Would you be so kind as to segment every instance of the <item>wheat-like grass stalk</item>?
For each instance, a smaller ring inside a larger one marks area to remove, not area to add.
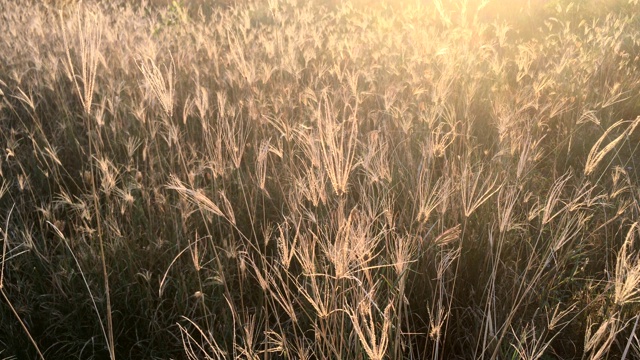
[[[598,165],[611,150],[613,150],[628,134],[628,130],[624,131],[605,146],[601,148],[602,143],[605,141],[614,130],[621,126],[629,123],[629,121],[621,120],[610,126],[596,142],[593,146],[588,155],[584,171],[585,175],[589,175],[595,171]]]
[[[594,360],[602,359],[613,343],[615,339],[618,328],[618,319],[616,318],[618,314],[615,314],[602,322],[595,333],[591,334],[591,330],[590,325],[588,325],[587,332],[585,336],[585,353],[589,353],[589,359]]]
[[[633,223],[628,231],[623,244],[617,256],[616,264],[615,285],[614,297],[616,304],[622,306],[631,303],[640,302],[640,256],[637,251],[633,251],[633,245],[636,240],[639,227],[639,223]]]
[[[427,174],[428,169],[423,168],[419,175],[418,182],[417,197],[416,201],[419,207],[416,221],[424,223],[430,220],[431,214],[440,206],[445,203],[447,199],[452,193],[451,180],[444,177],[442,177],[433,182]]]
[[[161,106],[168,118],[172,118],[174,109],[175,89],[174,79],[175,67],[173,60],[173,58],[170,66],[165,68],[166,75],[162,72],[153,59],[149,58],[138,59],[137,64],[138,68],[143,75],[152,92],[156,97]]]
[[[382,327],[379,326],[372,311],[372,307],[368,299],[363,299],[357,306],[357,308],[347,308],[347,312],[360,342],[369,358],[375,360],[383,360],[386,356],[389,341],[390,317],[392,308],[392,304],[387,305],[384,311],[381,315],[382,319]]]
[[[503,184],[498,184],[498,177],[496,176],[492,179],[487,176],[483,182],[480,182],[485,170],[481,167],[475,171],[468,166],[466,166],[463,170],[460,182],[460,189],[463,211],[464,209],[464,216],[468,217],[480,206],[500,190]]]
[[[218,216],[224,217],[224,215],[220,208],[204,194],[200,191],[189,189],[174,175],[171,178],[169,185],[167,185],[167,189],[174,190],[178,192],[182,196],[194,204]]]
[[[543,208],[544,214],[542,220],[542,224],[546,224],[548,223],[566,210],[567,207],[565,206],[555,212],[554,211],[557,204],[560,203],[560,198],[565,187],[567,183],[573,176],[571,173],[567,172],[567,173],[556,179],[548,193],[547,200]]]
[[[349,177],[353,169],[356,165],[355,160],[358,123],[356,119],[352,118],[339,123],[334,110],[332,102],[326,95],[324,101],[319,104],[315,115],[318,122],[318,133],[323,163],[328,176],[335,192],[339,195],[345,194],[348,190],[348,183]]]
[[[103,27],[99,21],[97,14],[86,11],[82,13],[79,8],[76,15],[76,29],[79,43],[80,63],[80,74],[76,74],[75,66],[72,59],[71,52],[72,46],[67,37],[66,26],[60,11],[60,19],[67,60],[66,67],[67,75],[74,85],[83,107],[85,114],[91,114],[91,109],[94,93],[95,83],[99,61],[101,57],[100,50]]]

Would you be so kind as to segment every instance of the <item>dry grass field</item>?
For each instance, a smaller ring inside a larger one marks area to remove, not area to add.
[[[637,0],[545,1],[397,0],[390,3],[283,0],[171,2],[89,1],[51,2],[0,0],[0,359],[640,359],[640,282],[640,9]]]

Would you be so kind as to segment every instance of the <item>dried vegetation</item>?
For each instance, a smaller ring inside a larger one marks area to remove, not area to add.
[[[400,5],[284,0],[244,1],[199,11],[177,3],[151,8],[123,1],[65,3],[63,7],[23,0],[0,2],[0,236],[2,244],[0,283],[0,356],[7,358],[148,358],[220,359],[227,358],[346,359],[561,359],[640,358],[640,224],[639,211],[640,20],[637,1],[530,3],[510,10],[528,21],[507,21],[495,2],[406,0]]]

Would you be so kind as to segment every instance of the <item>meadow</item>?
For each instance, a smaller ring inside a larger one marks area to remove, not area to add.
[[[540,1],[398,0],[393,2],[304,0],[166,2],[154,5],[143,1],[14,1],[0,1],[0,359],[640,359],[640,128],[640,7],[637,0]]]

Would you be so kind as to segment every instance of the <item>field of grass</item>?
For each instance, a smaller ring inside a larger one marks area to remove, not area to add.
[[[201,8],[183,2],[151,7],[128,1],[45,2],[20,0],[0,2],[0,359],[640,359],[640,116],[640,7],[637,0],[485,2],[398,0],[394,3],[284,0],[226,2]]]

